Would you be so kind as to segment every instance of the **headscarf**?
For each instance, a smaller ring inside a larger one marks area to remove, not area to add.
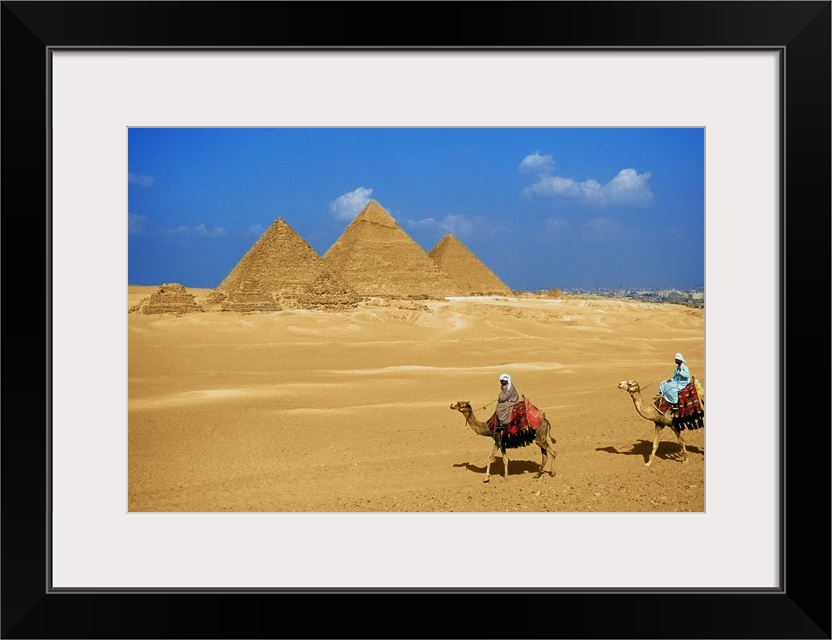
[[[506,387],[506,391],[510,390],[512,385],[511,380],[511,378],[509,374],[504,373],[499,376],[499,380],[501,381],[505,380],[507,382]]]
[[[676,353],[675,355],[675,359],[680,361],[685,362],[685,360],[681,353]]]

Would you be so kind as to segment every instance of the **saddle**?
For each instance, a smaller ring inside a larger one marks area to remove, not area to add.
[[[500,425],[496,412],[488,419],[487,424],[492,434],[500,434],[502,448],[513,448],[521,446],[526,446],[534,441],[536,431],[545,421],[545,414],[524,397],[512,407],[511,419],[507,425]]]
[[[655,399],[654,406],[663,414],[670,412],[674,425],[681,430],[686,429],[692,430],[704,427],[704,403],[701,397],[702,393],[702,385],[693,377],[691,382],[678,392],[678,405],[673,405],[660,396]]]

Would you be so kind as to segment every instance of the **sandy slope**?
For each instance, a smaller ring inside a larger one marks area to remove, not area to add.
[[[637,379],[651,396],[660,381],[671,375],[677,350],[686,356],[692,373],[704,383],[704,311],[685,307],[599,299],[488,298],[371,302],[351,312],[331,313],[291,310],[266,315],[214,311],[176,317],[127,314],[129,353],[129,511],[409,512],[704,511],[704,429],[687,435],[690,463],[682,466],[673,456],[680,449],[667,429],[652,468],[643,467],[652,444],[653,424],[639,417],[628,394],[616,387],[622,379]],[[449,405],[459,400],[470,401],[482,421],[492,414],[502,372],[510,373],[519,391],[545,412],[554,425],[557,442],[556,476],[535,478],[541,454],[534,444],[515,451],[506,482],[500,458],[492,466],[492,482],[482,483],[490,440],[475,434]],[[128,308],[151,294],[158,287],[128,287]],[[189,289],[201,303],[211,290]]]

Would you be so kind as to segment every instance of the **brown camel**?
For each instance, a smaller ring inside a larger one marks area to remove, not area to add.
[[[490,482],[490,470],[491,464],[495,459],[496,453],[500,450],[504,465],[503,477],[507,481],[508,473],[508,464],[509,460],[506,449],[501,446],[500,436],[494,434],[489,428],[487,424],[480,421],[474,416],[470,401],[460,401],[450,405],[450,409],[459,411],[466,417],[466,422],[476,434],[493,438],[494,444],[487,460],[486,476],[483,482]],[[554,448],[555,440],[552,435],[552,429],[548,419],[544,418],[544,422],[536,429],[534,443],[541,449],[542,457],[539,471],[535,477],[540,478],[543,473],[547,462],[550,458],[549,453],[551,453],[551,461],[549,473],[550,477],[554,477],[555,473],[553,468],[556,455]]]
[[[642,400],[639,383],[633,380],[628,381],[622,381],[618,384],[618,388],[627,391],[630,395],[637,411],[641,417],[654,422],[655,426],[655,434],[651,453],[645,466],[650,467],[657,450],[661,432],[666,427],[670,427],[675,434],[681,447],[682,463],[689,463],[684,437],[681,430],[673,421],[671,411],[662,414],[653,403],[646,403]]]

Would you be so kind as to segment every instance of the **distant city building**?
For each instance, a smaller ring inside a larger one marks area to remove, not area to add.
[[[582,288],[578,289],[562,289],[563,294],[567,295],[582,296],[605,297],[657,303],[669,303],[680,304],[697,308],[704,308],[704,289],[637,289],[588,289]]]

